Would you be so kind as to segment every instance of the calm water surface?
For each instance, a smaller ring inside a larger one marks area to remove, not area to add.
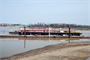
[[[48,39],[50,38],[44,39],[26,39],[12,38],[0,38],[0,58],[8,57],[13,55],[25,52],[31,50],[44,47],[48,45],[56,44],[61,43],[68,43],[69,42],[68,39],[50,39],[52,38]],[[13,28],[15,27],[0,27],[0,34],[10,34],[8,32],[12,30],[13,31],[17,29],[17,27]],[[81,42],[90,41],[90,39],[72,39],[74,40],[70,40],[70,42]],[[81,32],[82,32],[84,36],[86,36],[90,35],[90,32],[89,34],[90,31],[80,31]]]

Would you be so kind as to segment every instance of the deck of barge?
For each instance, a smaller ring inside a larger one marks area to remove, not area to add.
[[[26,35],[27,36],[21,35],[0,35],[0,37],[4,37],[15,38],[24,38],[22,37],[31,38],[49,38],[48,34],[47,36],[38,36],[32,35],[34,36]],[[71,36],[70,38],[83,38],[90,39],[90,36]],[[68,36],[56,36],[52,35],[54,36],[50,36],[50,38],[69,38]]]

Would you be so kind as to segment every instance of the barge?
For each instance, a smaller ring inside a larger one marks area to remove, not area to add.
[[[41,36],[45,35],[49,35],[50,32],[50,36],[69,36],[69,31],[64,30],[66,31],[54,30],[28,30],[20,29],[22,30],[15,31],[11,31],[8,33],[12,34],[25,35],[32,35],[39,36],[43,35]],[[70,31],[70,36],[79,36],[83,33],[73,31]]]

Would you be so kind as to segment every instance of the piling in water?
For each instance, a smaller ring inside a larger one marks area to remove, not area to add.
[[[24,36],[26,39],[26,27],[24,25]]]
[[[70,26],[69,28],[69,39],[70,37]]]

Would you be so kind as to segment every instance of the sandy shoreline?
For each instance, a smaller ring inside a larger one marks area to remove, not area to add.
[[[45,53],[44,53],[37,55],[23,58],[19,59],[16,60],[86,60],[89,56],[90,58],[90,45],[86,46],[83,46],[73,47],[60,49],[53,51]]]
[[[84,60],[89,57],[90,57],[90,42],[74,42],[70,43],[63,43],[52,45],[51,45],[41,48],[33,50],[31,50],[27,52],[19,54],[6,58],[0,59],[3,60]]]

